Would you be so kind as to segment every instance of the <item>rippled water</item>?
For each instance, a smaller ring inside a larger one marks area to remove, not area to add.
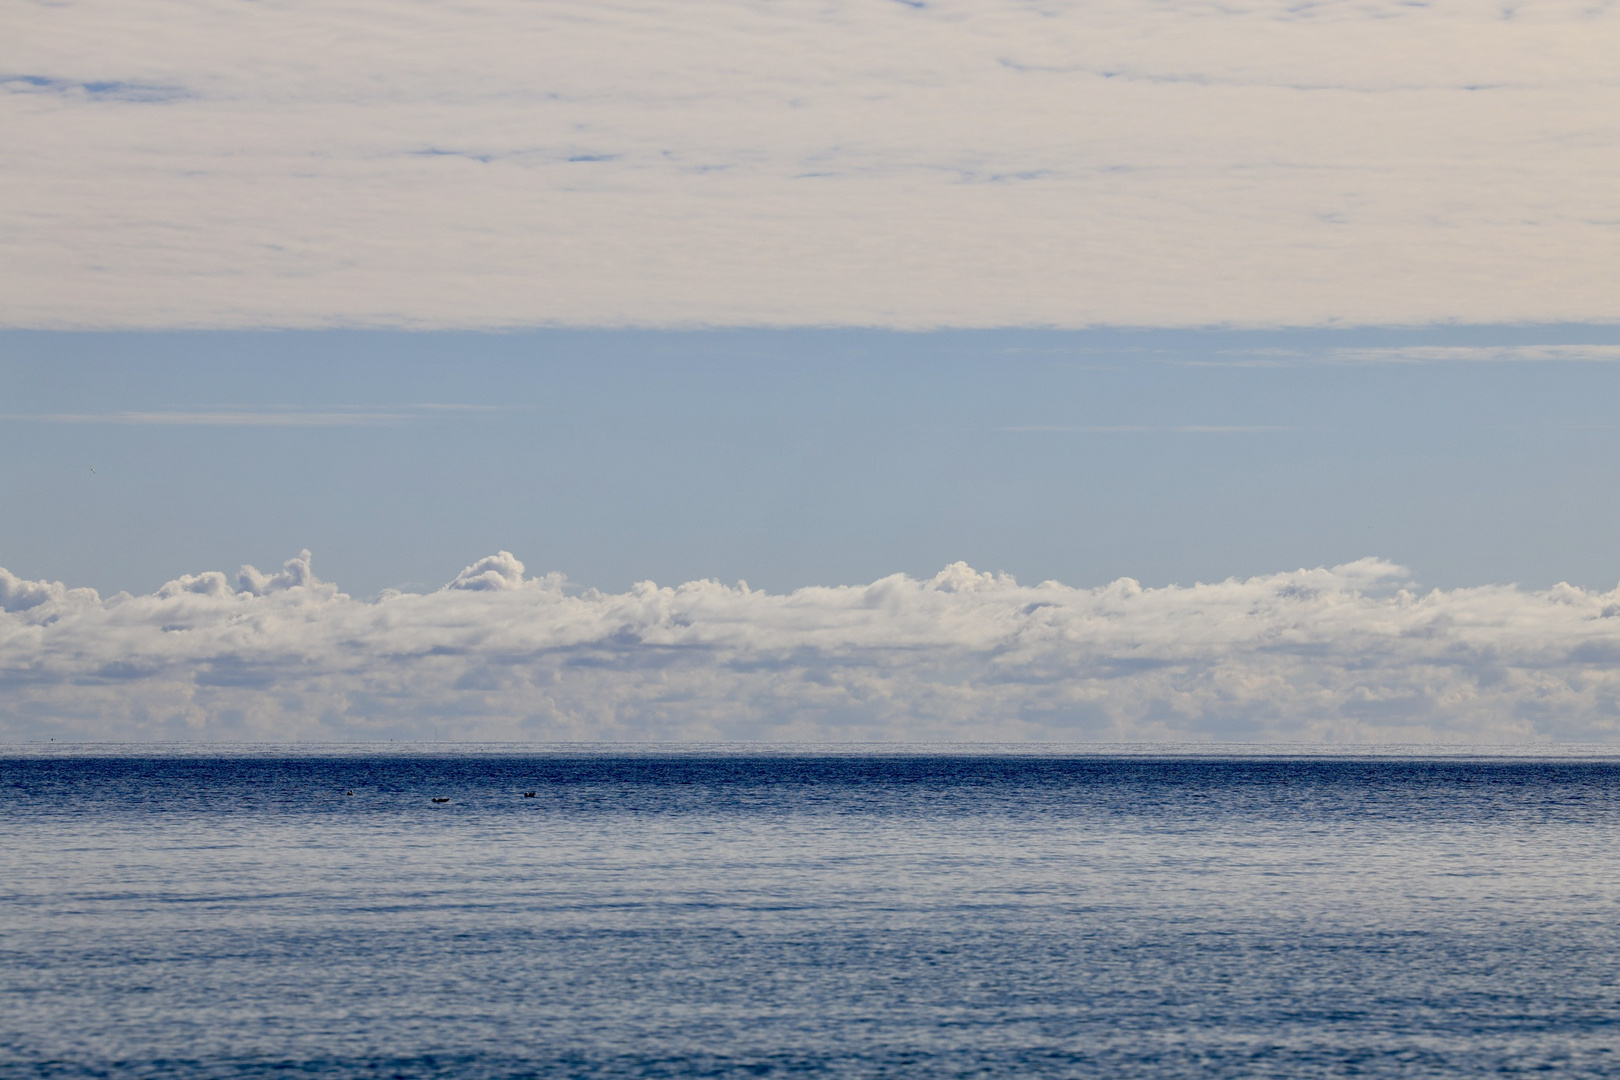
[[[0,763],[0,1075],[13,1076],[605,1077],[609,1076],[1214,1077],[1609,1075],[1620,1073],[1620,762],[1601,758],[1159,757],[1089,753],[515,752],[156,753],[125,750],[95,756],[11,752]]]

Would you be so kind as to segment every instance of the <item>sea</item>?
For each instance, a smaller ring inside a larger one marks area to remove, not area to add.
[[[202,1078],[1083,1077],[1087,1078],[1620,1076],[1620,756],[1601,748],[1054,746],[93,746],[46,743],[0,747],[0,1076]]]

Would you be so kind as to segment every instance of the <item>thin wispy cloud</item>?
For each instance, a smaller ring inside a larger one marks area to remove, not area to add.
[[[154,411],[124,411],[85,413],[18,413],[0,414],[0,420],[60,424],[91,424],[175,426],[324,427],[390,425],[430,419],[437,415],[455,415],[495,411],[499,407],[429,403],[393,410],[338,409],[323,411],[306,411],[259,409],[210,409]]]
[[[1409,346],[1378,348],[1339,348],[1328,351],[1322,358],[1328,362],[1353,363],[1620,363],[1620,345],[1566,345],[1482,346]]]
[[[1188,367],[1270,367],[1277,368],[1328,365],[1509,364],[1603,364],[1620,362],[1620,346],[1604,344],[1540,344],[1536,345],[1449,345],[1441,346],[1407,345],[1375,347],[1333,347],[1316,350],[1269,348],[1219,350],[1212,355],[1192,356],[1143,353],[1142,359],[1159,360]]]
[[[1104,434],[1241,434],[1294,433],[1310,430],[1304,427],[1269,425],[1021,425],[1000,429],[1009,432]]]
[[[331,426],[367,426],[398,423],[420,418],[404,413],[337,413],[307,412],[271,413],[246,411],[226,412],[176,412],[134,412],[27,414],[0,414],[0,420],[27,421],[46,423],[187,426],[272,426],[276,427]]]
[[[1620,279],[1612,185],[1620,133],[1620,9],[1558,0],[1504,8],[1462,0],[1330,4],[976,0],[818,2],[514,0],[229,4],[213,0],[67,0],[15,6],[8,19],[0,111],[9,153],[0,227],[0,323],[37,326],[961,325],[1290,325],[1611,320]]]
[[[559,574],[534,577],[506,551],[472,563],[436,592],[355,599],[316,577],[307,551],[277,570],[186,575],[145,596],[112,595],[0,573],[0,738],[354,739],[380,735],[502,739],[809,739],[1511,741],[1620,739],[1620,591],[1500,586],[1422,591],[1402,567],[1378,559],[1183,587],[1145,588],[1131,578],[1088,589],[1047,581],[1032,586],[956,563],[927,580],[895,575],[867,584],[806,588],[782,595],[704,580],[666,588],[646,581],[623,593],[571,589]]]

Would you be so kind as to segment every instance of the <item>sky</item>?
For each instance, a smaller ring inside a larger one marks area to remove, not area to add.
[[[0,739],[682,739],[1454,741],[1620,740],[1620,503],[1620,195],[1620,13],[1612,3],[773,2],[0,2],[0,567]]]
[[[1611,0],[1236,0],[463,0],[4,0],[0,101],[6,197],[0,201],[0,284],[10,323],[42,327],[504,327],[541,325],[1152,326],[1574,322],[1611,320],[1620,270],[1620,219],[1611,178],[1620,170],[1620,12]]]
[[[710,578],[772,590],[871,581],[898,571],[925,578],[958,559],[1029,582],[1184,584],[1350,562],[1370,555],[1399,561],[1432,587],[1504,583],[1611,588],[1620,578],[1620,327],[1493,327],[1408,331],[689,331],[0,333],[1,476],[0,564],[27,578],[146,593],[187,572],[279,563],[309,547],[322,574],[356,596],[439,587],[472,559],[508,549],[533,566],[603,590]]]

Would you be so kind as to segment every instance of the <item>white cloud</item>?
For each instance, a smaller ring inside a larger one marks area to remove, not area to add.
[[[1330,350],[1324,358],[1331,362],[1358,363],[1534,363],[1543,362],[1572,363],[1607,363],[1620,362],[1620,346],[1606,345],[1528,345],[1524,346],[1412,346],[1373,348],[1343,348]]]
[[[1620,346],[1596,344],[1534,344],[1523,345],[1463,346],[1459,345],[1437,346],[1406,345],[1373,347],[1336,347],[1313,351],[1285,348],[1227,349],[1196,358],[1176,358],[1174,362],[1196,367],[1289,367],[1331,364],[1452,364],[1485,363],[1527,364],[1546,363],[1569,364],[1599,364],[1620,362]]]
[[[466,325],[655,323],[944,325],[1412,322],[1614,319],[1620,235],[1612,178],[1620,169],[1620,13],[1612,3],[1558,0],[1504,6],[1479,0],[1201,3],[1197,0],[816,0],[588,1],[299,0],[3,0],[6,37],[0,88],[6,198],[0,204],[0,321],[15,325]]]
[[[185,576],[146,596],[113,596],[0,574],[0,738],[354,739],[381,736],[480,739],[899,739],[1485,741],[1620,740],[1620,590],[1601,594],[1563,585],[1539,593],[1505,585],[1420,593],[1405,584],[1406,570],[1379,560],[1186,587],[1148,589],[1127,578],[1090,590],[1049,582],[1031,586],[955,563],[927,581],[895,575],[867,585],[806,588],[782,596],[704,580],[670,588],[645,582],[622,594],[570,590],[559,574],[530,579],[510,552],[474,562],[439,592],[356,600],[314,577],[307,551],[273,575],[245,566],[234,585],[220,572]]]
[[[260,597],[295,588],[307,590],[316,588],[319,584],[312,571],[310,550],[304,549],[297,557],[286,562],[281,573],[266,574],[249,565],[244,565],[238,573],[237,587],[243,594]],[[197,592],[206,595],[219,595],[216,572],[189,579],[183,578],[169,585],[179,584],[182,591]],[[335,593],[331,587],[324,591]]]
[[[495,555],[486,557],[465,568],[445,588],[449,590],[478,591],[499,591],[523,588],[525,565],[513,555],[503,550]]]

